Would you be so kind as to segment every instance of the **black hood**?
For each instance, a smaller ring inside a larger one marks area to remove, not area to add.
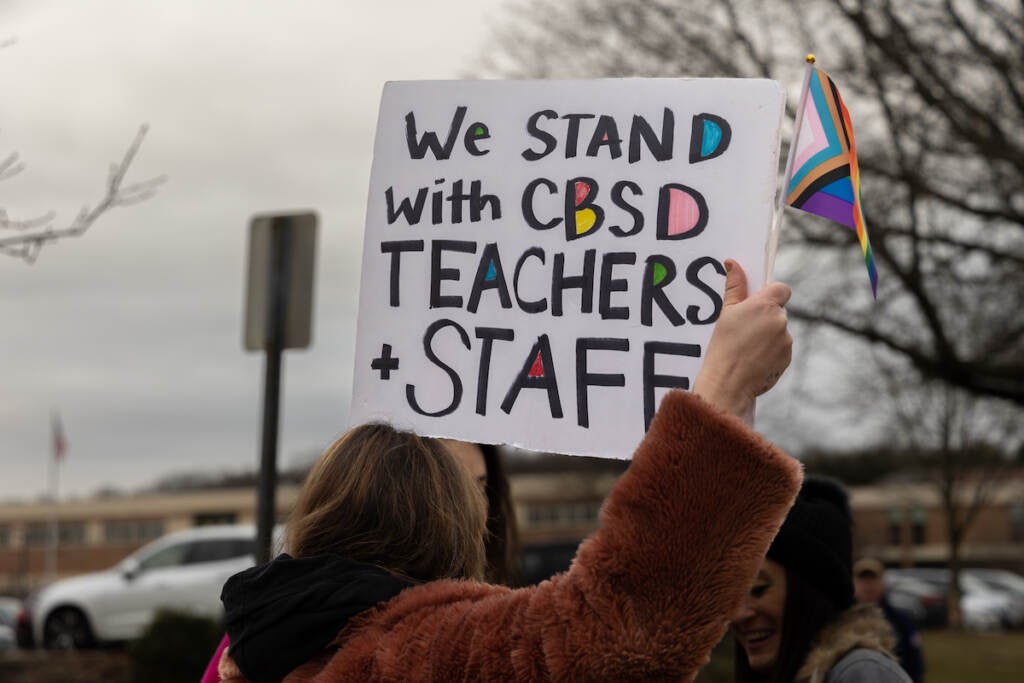
[[[221,596],[225,609],[225,623],[230,642],[230,655],[246,678],[253,683],[265,683],[279,679],[310,659],[328,645],[352,617],[378,604],[389,600],[413,583],[377,567],[333,555],[295,558],[283,553],[267,564],[250,568],[231,577],[225,584]]]

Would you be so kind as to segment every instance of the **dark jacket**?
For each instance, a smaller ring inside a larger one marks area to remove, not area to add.
[[[858,605],[849,609],[822,631],[797,675],[797,681],[804,683],[910,683],[910,679],[892,655],[894,636],[892,630],[880,609],[870,605]]]
[[[601,516],[602,528],[582,543],[570,570],[536,586],[516,590],[468,581],[438,581],[407,588],[393,598],[350,618],[321,650],[284,677],[287,682],[326,681],[493,681],[528,680],[625,681],[691,680],[724,633],[728,617],[740,601],[798,491],[801,466],[730,415],[726,416],[691,394],[676,391],[668,394],[628,469],[611,492]],[[273,642],[286,637],[291,617],[279,612],[278,601],[267,601],[234,626],[260,632],[261,654],[273,659]],[[240,651],[236,660],[235,634],[218,667],[222,679],[234,682],[264,676],[270,669]],[[249,584],[250,594],[280,592],[275,582]],[[226,586],[224,597],[229,613],[236,596]],[[307,601],[295,598],[286,608],[302,610]]]
[[[887,599],[883,599],[881,607],[886,618],[892,627],[896,638],[896,643],[894,652],[901,665],[914,683],[922,683],[924,674],[924,665],[920,633],[911,614],[890,604]]]
[[[394,597],[413,582],[391,574],[379,568],[334,555],[294,558],[284,553],[267,564],[249,569],[230,577],[221,595],[225,605],[225,626],[229,638],[232,657],[240,664],[252,683],[265,683],[279,679],[323,650],[346,625],[350,618]]]

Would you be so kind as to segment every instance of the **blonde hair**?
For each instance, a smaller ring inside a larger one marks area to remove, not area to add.
[[[402,431],[385,424],[370,424],[352,428],[326,450],[307,478],[288,523],[288,550],[295,558],[331,553],[374,565],[418,581],[452,578],[482,579],[485,565],[484,542],[487,504],[463,465],[437,440]]]

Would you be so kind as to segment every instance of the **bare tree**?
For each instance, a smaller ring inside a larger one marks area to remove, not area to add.
[[[87,231],[100,216],[111,208],[135,204],[153,196],[158,186],[165,180],[163,176],[125,185],[125,177],[149,127],[142,125],[120,162],[111,164],[104,195],[94,206],[84,206],[73,220],[65,226],[58,228],[53,225],[57,215],[52,211],[45,214],[25,219],[12,219],[4,208],[0,207],[0,231],[8,231],[13,234],[0,237],[0,253],[22,259],[29,263],[35,261],[44,245],[63,238],[79,236]],[[25,168],[16,151],[7,156],[0,164],[0,180],[6,180],[21,172]]]
[[[948,563],[952,574],[949,617],[951,626],[960,627],[960,578],[964,540],[977,519],[979,512],[993,503],[1013,464],[1012,451],[1019,447],[1024,431],[1014,407],[1006,401],[980,398],[965,391],[937,381],[922,381],[918,373],[901,358],[888,354],[875,354],[886,385],[871,395],[881,395],[885,404],[893,410],[886,440],[889,447],[909,454],[910,464],[922,471],[933,486],[942,509],[948,542]]]
[[[88,230],[101,215],[113,207],[130,205],[146,200],[155,194],[157,187],[167,179],[162,176],[124,186],[125,177],[148,130],[148,126],[144,124],[140,128],[120,163],[112,163],[103,196],[94,207],[84,206],[73,221],[61,228],[54,228],[56,213],[52,211],[31,218],[14,219],[9,216],[7,210],[0,205],[0,253],[34,263],[44,245],[63,238],[79,236]],[[0,181],[7,180],[21,173],[26,168],[17,152],[12,152],[0,162]],[[16,43],[16,38],[0,39],[0,50],[10,47]]]
[[[790,314],[811,324],[828,326],[901,356],[922,375],[981,396],[1000,398],[1024,407],[1024,249],[1024,4],[1011,0],[726,0],[712,3],[680,0],[530,0],[518,3],[498,29],[483,62],[485,72],[517,77],[674,76],[725,76],[770,77],[799,84],[803,53],[814,50],[842,89],[856,126],[867,221],[880,271],[879,301],[873,303],[852,232],[820,219],[787,214],[785,278],[796,286]]]

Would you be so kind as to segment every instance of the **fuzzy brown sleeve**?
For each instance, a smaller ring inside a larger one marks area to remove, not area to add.
[[[516,590],[463,582],[436,582],[407,590],[381,608],[354,623],[339,650],[325,668],[323,680],[578,680],[686,680],[694,675],[723,634],[728,616],[744,594],[800,486],[801,466],[734,418],[723,414],[690,393],[672,392],[666,396],[630,467],[612,490],[602,515],[602,528],[582,544],[570,571],[534,587]]]

